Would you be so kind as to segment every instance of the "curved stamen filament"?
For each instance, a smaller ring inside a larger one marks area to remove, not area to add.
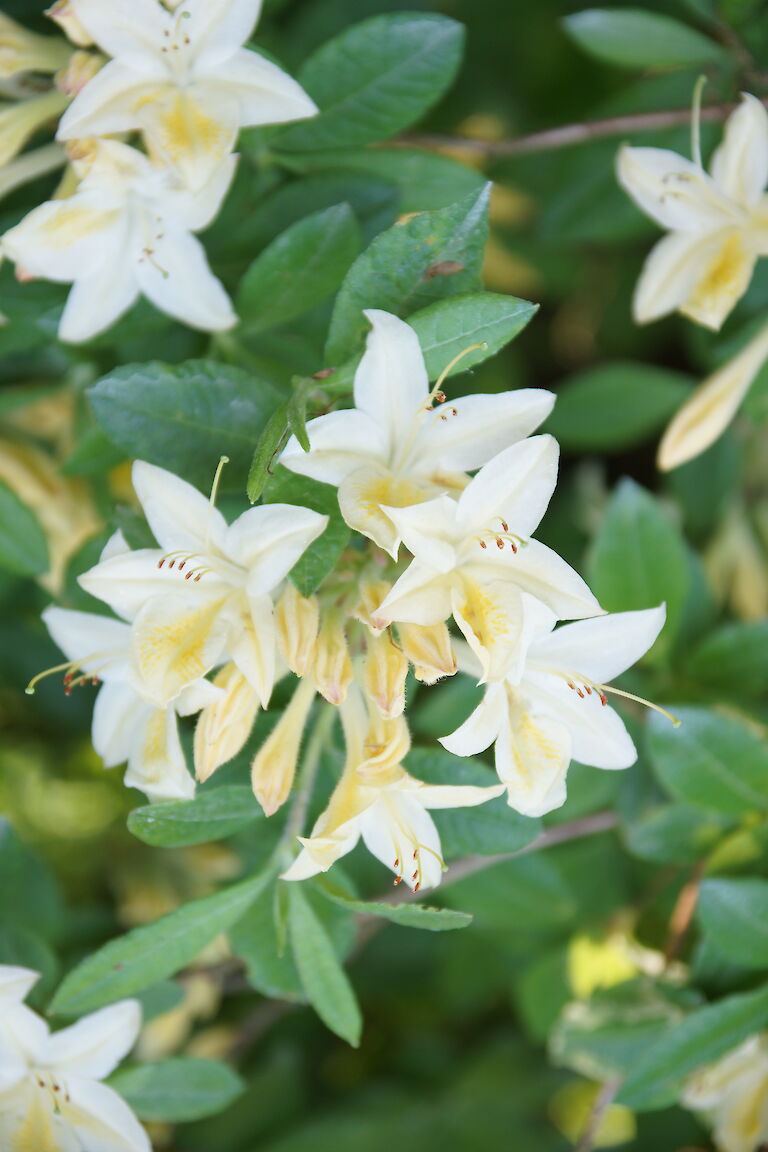
[[[671,721],[674,727],[680,727],[680,720],[670,712],[659,705],[647,699],[621,689],[607,685],[598,684],[580,675],[564,675],[568,687],[574,691],[582,699],[594,692],[598,695],[602,706],[607,706],[607,694],[615,695],[633,701],[661,714]]]
[[[219,485],[224,467],[230,462],[228,456],[222,455],[219,460],[215,473],[210,494],[205,542],[206,552],[210,552],[210,537],[213,517],[212,514],[214,509]]]
[[[476,537],[481,549],[486,550],[489,542],[494,544],[499,550],[503,550],[507,543],[515,555],[519,549],[526,547],[527,540],[509,531],[508,523],[499,516],[501,531],[497,532],[492,529],[485,530]]]
[[[693,161],[699,168],[703,168],[700,137],[700,128],[701,108],[703,89],[707,81],[707,76],[703,74],[698,77],[694,87],[692,103],[691,136],[691,148]]]
[[[26,694],[33,695],[39,682],[48,677],[64,671],[64,685],[67,696],[77,686],[91,682],[95,685],[99,682],[99,673],[117,658],[114,654],[102,653],[96,653],[80,660],[69,661],[42,671],[30,680],[25,690]],[[82,671],[85,660],[89,662],[103,656],[104,660],[97,668],[87,672]]]

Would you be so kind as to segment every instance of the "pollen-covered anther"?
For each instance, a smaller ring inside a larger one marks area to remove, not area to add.
[[[490,541],[501,551],[508,547],[515,554],[526,545],[526,541],[521,537],[509,531],[508,522],[499,516],[500,531],[489,529],[476,537],[481,549],[486,550]]]

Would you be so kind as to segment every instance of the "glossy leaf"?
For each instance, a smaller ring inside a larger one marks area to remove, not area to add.
[[[695,65],[717,60],[723,54],[720,46],[696,30],[669,16],[639,9],[588,9],[565,18],[564,25],[568,33],[582,49],[600,60],[630,68],[669,67]]]
[[[170,803],[151,804],[134,810],[128,817],[128,829],[139,839],[152,846],[169,847],[189,846],[229,837],[264,815],[249,786],[241,785],[226,785],[198,794],[193,800]]]

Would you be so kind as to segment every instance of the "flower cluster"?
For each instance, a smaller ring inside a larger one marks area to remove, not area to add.
[[[768,1136],[768,1038],[764,1033],[751,1037],[716,1063],[702,1068],[687,1081],[681,1100],[683,1106],[700,1113],[712,1128],[714,1140],[721,1152],[752,1152],[764,1146]]]
[[[0,965],[0,1145],[4,1149],[28,1149],[40,1152],[74,1148],[86,1152],[151,1152],[149,1138],[129,1107],[112,1088],[102,1082],[135,1045],[141,1023],[141,1007],[137,1001],[126,1000],[96,1012],[51,1036],[47,1023],[23,1002],[39,978],[39,974],[25,968]]]
[[[528,389],[447,400],[441,388],[454,360],[431,390],[417,335],[407,323],[383,311],[368,311],[371,330],[354,382],[354,407],[325,414],[308,422],[309,452],[291,439],[280,457],[284,467],[337,488],[341,515],[359,535],[314,595],[302,596],[287,577],[298,559],[326,529],[327,518],[305,508],[267,503],[247,511],[229,526],[215,506],[216,480],[210,502],[183,480],[144,462],[134,464],[133,485],[159,547],[132,552],[118,533],[109,543],[99,564],[79,578],[84,589],[113,608],[119,619],[50,607],[43,616],[52,636],[68,657],[64,683],[102,682],[94,713],[93,744],[108,766],[128,761],[127,781],[157,800],[190,797],[195,787],[185,765],[175,717],[199,711],[194,744],[195,775],[202,782],[243,749],[259,710],[267,708],[275,681],[290,672],[298,679],[291,699],[252,761],[252,789],[268,816],[278,810],[291,792],[305,726],[317,695],[339,710],[346,748],[345,766],[332,796],[285,878],[296,880],[326,869],[362,837],[372,853],[413,889],[437,885],[443,866],[439,838],[428,809],[480,804],[506,791],[509,804],[525,815],[540,815],[564,803],[566,773],[571,758],[602,768],[625,768],[637,755],[619,715],[607,704],[608,682],[650,648],[664,623],[664,607],[607,616],[581,577],[551,549],[532,538],[555,488],[559,450],[552,436],[530,435],[553,408],[550,392]],[[476,787],[424,784],[404,770],[411,739],[404,713],[408,672],[425,685],[461,672],[485,686],[483,700],[469,719],[441,742],[463,757],[495,744],[499,785]],[[557,620],[578,621],[554,630]]]
[[[195,233],[207,226],[218,212],[235,172],[234,144],[242,127],[289,121],[315,115],[317,108],[301,87],[272,62],[243,46],[259,16],[260,0],[193,0],[180,4],[143,0],[128,7],[120,0],[57,0],[49,14],[81,49],[71,54],[58,39],[48,52],[55,68],[71,57],[59,73],[57,88],[12,110],[5,132],[0,122],[0,161],[9,159],[36,127],[63,111],[56,138],[65,143],[71,170],[57,196],[35,209],[3,237],[2,252],[15,262],[20,279],[39,277],[73,285],[60,325],[62,340],[82,342],[107,328],[143,294],[159,309],[207,332],[228,329],[237,319],[225,289],[211,271]],[[10,177],[10,185],[44,171],[50,151],[37,161],[22,157],[27,167]],[[27,36],[30,61],[39,40],[38,56],[21,67],[45,67],[45,38]],[[144,150],[112,137],[137,134]],[[53,165],[65,157],[58,145]],[[91,45],[101,52],[82,51]]]

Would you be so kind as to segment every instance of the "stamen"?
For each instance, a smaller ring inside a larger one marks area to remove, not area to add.
[[[703,74],[698,77],[694,89],[692,103],[691,138],[691,148],[693,161],[699,168],[703,168],[702,161],[700,135],[700,128],[701,106],[703,89],[707,81],[707,76]]]
[[[457,354],[442,371],[432,391],[431,396],[434,397],[442,391],[442,386],[445,381],[455,366],[466,356],[473,351],[478,350],[487,350],[487,344],[483,342],[478,342],[467,347]]]
[[[662,707],[646,699],[620,689],[609,686],[601,685],[597,687],[604,693],[609,693],[623,697],[645,706],[663,715],[670,720],[676,729],[680,726],[681,721],[670,712]]]
[[[680,720],[667,710],[655,703],[637,695],[615,687],[596,683],[579,675],[569,678],[564,676],[568,688],[576,692],[580,698],[584,699],[594,691],[600,700],[602,707],[608,704],[607,694],[613,694],[631,700],[663,715],[670,720],[675,728],[680,726]]]
[[[509,531],[507,522],[499,516],[499,518],[503,531],[499,532],[490,529],[485,531],[480,535],[475,537],[483,550],[487,549],[487,542],[490,541],[494,543],[499,550],[503,550],[508,544],[514,554],[527,545],[527,540]]]
[[[209,501],[208,518],[205,541],[206,543],[206,552],[210,552],[210,535],[212,523],[212,513],[215,507],[216,498],[219,485],[224,466],[230,462],[229,457],[222,455],[219,460],[214,477]]]
[[[26,694],[33,695],[38,682],[47,677],[62,671],[66,671],[64,682],[66,686],[71,680],[75,670],[77,669],[77,664],[70,661],[48,669],[38,674],[30,680],[25,690]]]

